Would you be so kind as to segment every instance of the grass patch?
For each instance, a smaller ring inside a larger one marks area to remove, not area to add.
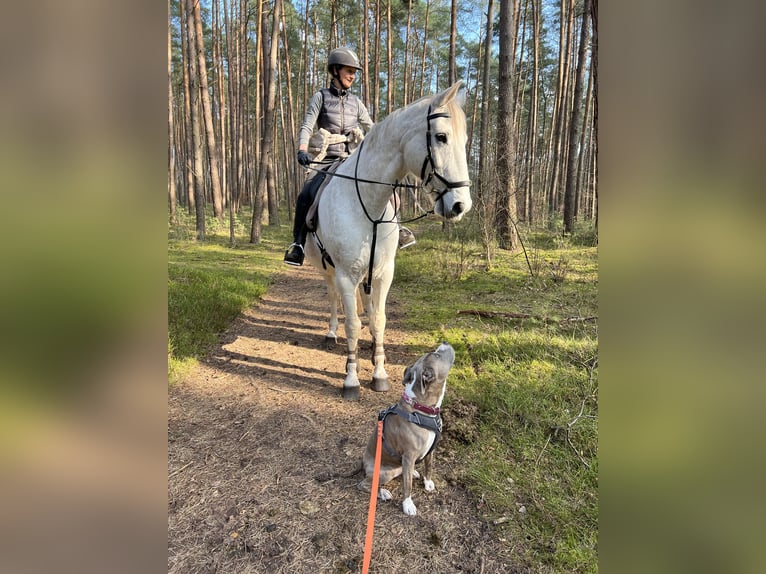
[[[536,572],[597,572],[598,515],[597,400],[598,393],[597,254],[587,230],[568,239],[543,231],[522,231],[528,254],[497,251],[491,272],[487,270],[480,257],[482,246],[468,233],[454,236],[448,244],[441,228],[417,228],[418,247],[399,253],[393,292],[406,309],[407,327],[427,347],[445,339],[456,348],[456,359],[445,404],[445,429],[462,464],[460,479],[485,503],[484,515],[518,551],[520,557]],[[529,315],[521,320],[502,316],[508,312]],[[460,311],[482,311],[483,316]]]
[[[169,227],[168,238],[168,375],[171,383],[177,380],[216,343],[219,334],[224,331],[235,317],[264,294],[269,284],[269,276],[281,264],[281,253],[277,247],[286,243],[287,231],[265,228],[259,245],[249,244],[249,213],[243,210],[235,224],[235,246],[230,245],[228,222],[223,224],[212,218],[208,219],[206,238],[203,242],[195,241],[194,219],[185,214],[180,214],[178,223]]]

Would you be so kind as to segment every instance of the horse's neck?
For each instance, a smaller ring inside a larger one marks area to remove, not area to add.
[[[356,164],[356,157],[346,163],[354,165],[355,175],[360,179],[388,184],[399,182],[409,173],[403,153],[405,140],[412,132],[412,124],[416,121],[415,116],[421,116],[416,110],[403,110],[411,112],[399,114],[395,121],[385,121],[375,126],[375,130],[366,137],[363,143],[358,168]],[[367,194],[373,196],[368,199],[378,208],[382,209],[389,200],[392,190],[391,185],[373,185],[365,184]]]

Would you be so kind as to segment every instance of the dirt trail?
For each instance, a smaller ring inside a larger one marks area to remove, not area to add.
[[[282,271],[258,306],[242,314],[222,337],[219,346],[185,380],[169,389],[168,516],[168,570],[173,573],[337,573],[360,572],[369,496],[354,487],[362,475],[346,478],[330,476],[353,470],[374,427],[377,412],[399,399],[403,369],[421,354],[405,344],[406,334],[398,330],[400,317],[394,296],[389,298],[386,349],[392,390],[376,394],[368,388],[371,375],[369,331],[364,327],[360,344],[360,401],[348,403],[340,398],[345,362],[342,338],[333,350],[325,350],[324,337],[327,328],[326,291],[318,273],[308,266]],[[495,532],[479,516],[481,503],[467,493],[455,479],[457,463],[450,449],[449,412],[444,412],[445,436],[435,455],[435,492],[426,493],[418,481],[414,497],[419,516],[407,517],[401,511],[401,480],[389,484],[395,500],[378,504],[371,572],[449,572],[492,573],[525,571],[514,564],[512,541],[499,541]]]

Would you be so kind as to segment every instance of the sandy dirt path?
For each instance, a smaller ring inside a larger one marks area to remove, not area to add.
[[[364,327],[360,344],[360,401],[350,402],[340,399],[345,359],[341,326],[338,346],[327,351],[324,341],[328,316],[325,287],[315,269],[308,266],[281,271],[261,302],[238,317],[213,351],[186,379],[169,389],[168,450],[168,571],[174,573],[333,573],[360,572],[369,496],[355,488],[362,475],[347,478],[332,475],[353,470],[373,429],[378,411],[399,400],[403,368],[416,360],[422,350],[406,345],[407,335],[401,331],[395,293],[389,298],[386,351],[392,390],[378,394],[369,389],[371,374],[369,331]],[[480,519],[483,504],[459,485],[459,465],[450,448],[450,411],[444,411],[445,435],[435,455],[435,492],[426,493],[418,481],[414,497],[419,515],[408,518],[401,511],[401,483],[398,478],[389,485],[395,500],[378,504],[371,572],[501,573],[526,571],[513,563],[514,541],[501,540],[486,521]]]

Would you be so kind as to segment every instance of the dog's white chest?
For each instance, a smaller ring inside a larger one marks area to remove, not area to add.
[[[420,454],[419,453],[418,459],[423,458],[429,452],[433,445],[436,437],[436,435],[433,431],[429,431],[429,438],[426,443],[424,448]]]

